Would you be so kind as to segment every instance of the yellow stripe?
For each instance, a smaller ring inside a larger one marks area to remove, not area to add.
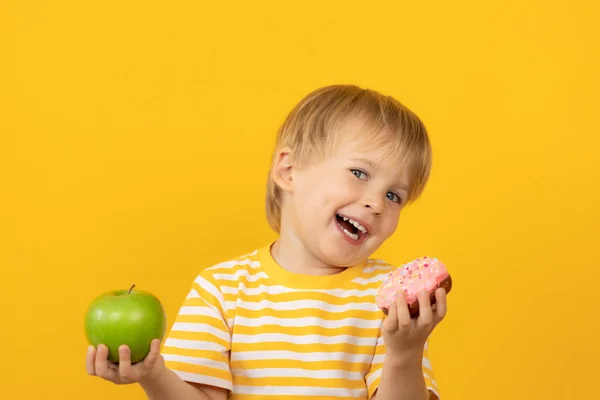
[[[294,292],[274,294],[268,294],[264,293],[256,294],[247,294],[240,292],[239,296],[231,295],[226,295],[227,301],[236,301],[238,297],[245,302],[259,302],[267,297],[270,302],[277,303],[281,303],[293,301],[311,300],[320,301],[332,305],[342,306],[351,303],[369,303],[374,302],[374,296],[360,296],[338,297],[327,293],[317,292]]]
[[[194,349],[188,349],[176,347],[165,346],[162,352],[163,354],[182,355],[191,357],[204,358],[209,359],[214,361],[227,363],[229,362],[229,358],[227,354],[223,354],[219,352]]]
[[[322,379],[293,377],[278,377],[256,378],[252,378],[241,376],[236,376],[235,383],[237,385],[260,386],[299,386],[312,387],[316,386],[330,388],[340,388],[340,387],[352,389],[364,389],[364,381],[356,381],[340,379]]]
[[[240,325],[236,325],[234,329],[237,334],[253,335],[259,333],[265,333],[282,334],[303,336],[312,334],[316,334],[325,336],[350,335],[360,337],[367,337],[376,338],[379,331],[379,329],[373,328],[346,327],[334,328],[329,329],[315,326],[309,327],[265,325],[258,327],[249,327]]]
[[[375,321],[378,320],[379,312],[375,312],[359,310],[351,310],[340,312],[328,312],[323,310],[306,308],[294,310],[276,310],[268,308],[260,310],[249,310],[242,307],[236,309],[236,316],[248,318],[258,319],[261,317],[273,317],[286,319],[295,318],[316,317],[332,321],[335,321],[348,318],[352,318]]]
[[[385,353],[385,346],[383,345],[378,345],[375,349],[375,355],[380,355]]]
[[[265,395],[244,395],[236,394],[234,399],[241,400],[265,400]],[[307,396],[293,395],[283,396],[279,395],[275,398],[278,400],[307,400]],[[310,396],[309,399],[312,400],[331,400],[331,397],[314,396]],[[356,400],[356,397],[342,397],[336,396],[335,399],[338,400]]]
[[[231,286],[235,285],[239,282],[243,282],[246,286],[255,288],[261,285],[270,286],[272,284],[267,274],[260,268],[251,268],[245,265],[240,265],[232,268],[226,268],[211,270],[211,273],[218,275],[230,275],[234,276],[238,273],[238,278],[234,281],[228,279],[215,276],[215,283],[221,286]],[[356,278],[359,282],[347,281],[340,282],[339,288],[343,289],[354,288],[375,288],[380,286],[381,282],[389,272],[384,270],[377,270],[367,273],[363,273]],[[360,282],[374,278],[378,276],[380,279],[367,283]],[[251,276],[252,281],[248,280]]]
[[[217,308],[217,309],[221,314],[225,315],[225,311],[221,306],[221,304],[219,300],[204,288],[200,285],[198,283],[194,282],[192,286],[203,300],[207,303]],[[189,298],[184,301],[184,305],[191,304],[190,300],[194,298]],[[203,276],[203,278],[207,279],[210,283],[214,285],[214,283],[209,277]],[[217,291],[220,290],[217,288],[213,288]]]
[[[238,284],[244,284],[247,288],[252,289],[257,289],[261,286],[273,286],[269,278],[261,278],[257,280],[249,281],[246,276],[240,276],[238,280],[234,281],[223,279],[215,279],[216,285],[227,287],[238,287]],[[348,290],[357,289],[362,290],[378,288],[380,284],[377,282],[373,282],[369,284],[365,285],[360,284],[349,281],[344,281],[334,288],[340,290]]]
[[[175,318],[174,322],[197,323],[203,323],[209,325],[222,331],[227,333],[229,331],[223,319],[222,318],[209,317],[205,315],[185,314],[187,315],[178,314]]]
[[[373,350],[371,346],[359,346],[345,343],[333,344],[322,344],[318,343],[310,344],[296,344],[285,342],[268,342],[266,343],[245,343],[239,344],[233,343],[232,350],[235,350],[243,352],[248,351],[261,351],[280,350],[291,351],[299,353],[330,352],[342,352],[354,355],[371,355]]]
[[[170,331],[169,338],[197,341],[207,341],[216,343],[225,347],[225,348],[229,348],[230,344],[229,341],[225,341],[218,337],[212,335],[206,332],[200,332],[178,331]]]
[[[368,387],[368,391],[369,395],[373,395],[372,394],[378,387],[380,383],[381,377],[380,377],[371,382],[371,383]]]
[[[427,387],[437,389],[437,387],[431,380],[426,377],[424,377],[425,382]]]
[[[180,371],[198,374],[204,375],[225,380],[229,381],[233,380],[231,374],[227,371],[209,367],[202,365],[198,365],[178,362],[176,361],[166,361],[165,364],[168,368]]]
[[[295,360],[277,359],[266,359],[264,360],[251,360],[231,361],[229,366],[233,369],[252,369],[275,368],[291,369],[295,368],[299,368],[317,371],[324,370],[338,370],[338,369],[351,372],[360,372],[365,373],[369,370],[370,364],[366,363],[340,361],[332,362],[307,362]]]
[[[249,259],[251,264],[256,264],[258,261],[254,258],[250,257],[246,259],[235,260],[230,263],[218,264],[206,269],[206,270],[212,274],[233,274],[240,271],[248,271],[251,273],[257,273],[262,272],[262,268],[260,266],[254,267],[248,264],[246,260]],[[241,263],[242,261],[246,261],[246,263]]]

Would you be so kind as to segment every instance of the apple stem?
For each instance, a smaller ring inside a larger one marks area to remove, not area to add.
[[[133,289],[136,285],[134,283],[130,288],[128,292],[129,295]]]

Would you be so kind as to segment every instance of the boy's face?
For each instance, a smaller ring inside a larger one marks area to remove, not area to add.
[[[406,171],[399,171],[397,161],[389,158],[382,160],[383,149],[366,149],[361,145],[364,141],[353,139],[354,135],[346,135],[341,140],[332,154],[322,161],[313,161],[299,169],[293,170],[286,210],[290,214],[286,217],[296,236],[312,254],[326,264],[345,267],[356,264],[371,256],[383,242],[393,234],[397,227],[401,210],[407,197],[409,183]]]

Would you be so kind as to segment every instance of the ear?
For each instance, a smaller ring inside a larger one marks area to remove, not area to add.
[[[292,161],[291,149],[287,147],[283,147],[276,152],[276,153],[272,170],[272,178],[277,186],[284,192],[288,192],[292,190],[292,172],[294,165]]]

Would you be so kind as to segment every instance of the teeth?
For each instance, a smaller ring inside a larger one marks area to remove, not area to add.
[[[346,235],[355,240],[358,240],[358,234],[356,234],[352,233],[345,229],[343,229],[343,231]]]
[[[367,233],[367,229],[359,223],[351,219],[348,219],[348,221],[363,233]]]
[[[339,216],[344,220],[342,221],[347,221],[350,223],[364,234],[365,234],[369,231],[368,230],[358,222],[344,216],[340,215]],[[358,234],[354,234],[346,230],[343,231],[350,237],[355,239],[356,241],[358,238]]]

